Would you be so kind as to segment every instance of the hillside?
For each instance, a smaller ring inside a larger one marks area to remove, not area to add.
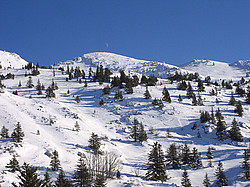
[[[12,53],[4,51],[0,51],[0,64],[1,68],[5,69],[12,68],[18,68],[16,69],[24,68],[28,63],[28,62],[21,58],[18,54],[14,53]]]
[[[15,75],[15,79],[5,79],[1,81],[6,87],[0,95],[0,129],[4,125],[11,133],[19,121],[25,134],[22,144],[16,143],[10,138],[0,140],[0,168],[1,172],[0,177],[5,181],[0,185],[9,187],[12,182],[18,182],[17,172],[11,173],[5,167],[14,154],[18,155],[17,159],[21,165],[26,162],[38,168],[38,173],[42,176],[47,170],[53,181],[57,178],[59,172],[50,170],[50,154],[56,149],[59,155],[59,159],[67,177],[74,175],[74,170],[80,155],[84,155],[88,158],[92,156],[88,141],[93,132],[99,136],[101,141],[101,151],[107,151],[115,154],[121,163],[115,170],[121,171],[121,178],[107,179],[107,186],[181,186],[181,179],[184,168],[186,167],[192,186],[201,186],[206,172],[213,187],[217,181],[215,174],[218,162],[222,161],[226,176],[228,180],[228,186],[249,186],[250,182],[242,178],[242,172],[243,150],[248,147],[250,135],[250,105],[245,103],[246,98],[234,93],[235,99],[241,101],[244,111],[242,117],[234,112],[235,106],[228,105],[232,93],[237,87],[232,85],[244,77],[245,82],[239,86],[246,91],[250,80],[245,71],[220,62],[210,61],[194,61],[180,68],[163,63],[135,59],[110,53],[101,52],[86,54],[67,61],[55,64],[52,69],[44,69],[38,68],[40,74],[31,78],[35,87],[39,79],[45,88],[41,95],[37,95],[36,87],[28,88],[26,84],[29,79],[25,74],[29,74],[32,70],[22,69],[22,66],[13,64],[11,69],[1,69],[1,74],[5,75],[11,73]],[[146,180],[145,175],[147,171],[148,155],[154,142],[160,142],[165,155],[171,144],[175,143],[180,149],[186,142],[191,150],[195,147],[201,153],[200,157],[203,164],[203,168],[195,169],[183,164],[180,168],[172,169],[170,165],[166,166],[168,178],[165,182]],[[147,86],[152,99],[145,99],[144,95],[147,85],[141,83],[133,87],[133,94],[126,93],[125,82],[120,88],[116,87],[111,88],[110,94],[103,94],[103,89],[108,85],[112,85],[107,81],[94,81],[94,75],[96,67],[101,65],[105,68],[109,68],[112,73],[110,77],[111,82],[115,76],[120,76],[119,70],[124,70],[125,74],[130,76],[137,75],[140,81],[142,75],[155,76],[159,79],[154,86]],[[174,75],[177,69],[181,74],[199,72],[203,81],[205,76],[211,76],[212,81],[217,80],[220,85],[208,84],[204,82],[204,91],[198,93],[197,80],[188,81],[192,86],[196,96],[200,95],[204,105],[194,106],[191,99],[186,98],[186,90],[177,90],[178,81],[167,79]],[[209,121],[200,123],[200,111],[207,111],[211,114],[212,107],[215,113],[219,107],[226,123],[226,131],[230,130],[233,119],[237,120],[244,142],[232,141],[229,137],[219,141],[216,132],[216,125]],[[149,139],[141,143],[135,142],[130,136],[131,128],[135,118],[142,123]],[[156,98],[159,103],[165,86],[170,93],[171,103],[163,101],[164,106],[162,109],[151,103]],[[47,99],[45,90],[51,85],[53,80],[59,88],[54,90],[55,96]],[[215,159],[211,159],[213,167],[208,167],[209,161],[206,156],[207,150],[210,145]],[[232,89],[222,88],[220,79],[231,80]],[[76,66],[85,72],[85,80],[82,76],[75,78],[74,73]],[[123,100],[114,99],[118,90],[122,91]],[[67,69],[71,70],[73,66],[72,80],[67,73]],[[80,131],[73,130],[77,121],[80,127]],[[216,87],[217,95],[210,94]],[[94,71],[89,77],[89,67]],[[180,94],[183,101],[177,101]],[[11,60],[3,60],[2,65]],[[14,95],[12,91],[17,91],[19,95]],[[78,95],[80,102],[75,102]],[[102,99],[104,105],[99,105]]]

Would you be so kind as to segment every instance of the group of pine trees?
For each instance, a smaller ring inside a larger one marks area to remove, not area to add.
[[[15,127],[12,133],[11,132],[11,136],[9,136],[9,129],[4,126],[1,128],[0,135],[2,139],[11,138],[14,142],[18,143],[22,143],[24,135],[24,133],[21,127],[21,124],[18,122]]]

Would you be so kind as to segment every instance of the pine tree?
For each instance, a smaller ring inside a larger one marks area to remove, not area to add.
[[[18,87],[21,87],[22,86],[21,81],[21,79],[18,84]]]
[[[102,174],[98,174],[95,181],[94,187],[105,187],[106,186],[105,181],[104,175]]]
[[[65,174],[63,170],[60,170],[59,174],[58,175],[57,180],[55,182],[55,187],[73,187],[73,186],[70,180],[66,178]]]
[[[191,187],[191,182],[189,178],[188,174],[186,170],[186,169],[185,167],[183,174],[182,173],[181,185],[184,187]]]
[[[29,165],[29,164],[24,163],[20,170],[19,171],[18,179],[20,180],[19,185],[19,186],[28,187],[40,187],[42,185],[43,181],[40,179],[38,174],[37,173],[37,168]]]
[[[205,89],[204,85],[203,87],[203,83],[199,78],[198,83],[198,90],[199,92],[203,92]]]
[[[81,131],[80,130],[80,126],[78,122],[76,120],[76,122],[74,127],[77,132]]]
[[[191,155],[190,148],[189,148],[187,143],[185,143],[183,148],[182,149],[182,156],[181,154],[182,159],[182,163],[185,164],[189,164],[190,162],[190,157]]]
[[[102,98],[99,103],[100,106],[104,105],[104,100]]]
[[[243,109],[240,101],[238,101],[236,105],[236,109],[234,110],[236,114],[237,113],[239,116],[243,116]]]
[[[51,181],[51,177],[50,177],[48,172],[46,171],[45,175],[44,173],[43,185],[41,186],[46,187],[52,187],[53,186]]]
[[[187,99],[193,98],[194,92],[193,94],[193,89],[190,83],[190,81],[188,84],[186,96],[189,98]]]
[[[121,178],[121,174],[119,170],[118,169],[116,175],[117,179],[120,179]]]
[[[4,139],[9,138],[9,132],[8,134],[9,130],[10,129],[7,129],[3,124],[3,126],[0,133],[1,138]]]
[[[38,78],[36,89],[38,91],[37,94],[38,95],[42,95],[42,87],[39,79]]]
[[[127,83],[126,81],[126,85],[125,88],[126,86],[125,90],[127,94],[133,94],[132,80],[130,79],[128,79]],[[122,83],[122,78],[121,81]]]
[[[87,80],[85,78],[84,87],[87,87]]]
[[[250,156],[250,149],[245,149],[244,151],[244,155],[242,164],[243,172],[243,178],[247,180],[250,180],[250,162],[249,164]]]
[[[34,87],[32,79],[32,77],[29,77],[29,81],[28,79],[26,86],[29,88],[33,88]]]
[[[210,181],[208,177],[207,172],[203,181],[203,183],[204,187],[210,187],[211,185]]]
[[[221,113],[219,108],[218,108],[215,114],[216,119],[219,120],[223,120],[224,118]]]
[[[192,98],[192,104],[193,106],[197,106],[198,104],[195,93],[193,93]]]
[[[61,168],[58,152],[55,150],[52,152],[50,164],[52,171],[58,171],[60,168],[61,170]]]
[[[197,102],[198,106],[204,106],[202,99],[199,93],[198,95],[198,101]]]
[[[227,181],[226,177],[224,173],[223,165],[221,161],[219,161],[216,171],[217,182],[215,183],[219,186],[227,186]]]
[[[12,134],[11,133],[11,138],[12,138],[14,142],[21,143],[23,139],[24,135],[24,132],[22,131],[21,124],[18,122]]]
[[[189,164],[191,168],[198,169],[203,167],[202,163],[200,159],[200,154],[198,154],[198,150],[194,147],[192,151],[191,158],[190,156],[191,160],[190,158],[190,164]]]
[[[73,181],[76,186],[85,187],[86,187],[90,186],[91,180],[91,176],[88,169],[83,157],[81,156],[79,159],[74,172]]]
[[[155,142],[150,151],[148,159],[148,169],[147,167],[148,172],[146,174],[146,178],[149,180],[159,181],[159,180],[163,182],[164,180],[165,182],[167,178],[166,171],[164,161],[164,156],[163,152],[161,148],[161,145],[157,142]]]
[[[121,101],[123,100],[122,91],[118,90],[115,94],[115,97],[113,98],[118,99]]]
[[[229,137],[232,139],[230,140],[242,142],[243,141],[242,136],[240,131],[240,127],[239,129],[238,124],[235,118],[234,118],[232,122],[231,129],[229,131]]]
[[[214,125],[216,121],[215,122],[215,117],[213,109],[213,108],[212,106],[211,113],[211,121]]]
[[[162,101],[164,101],[170,103],[171,103],[171,100],[170,95],[166,87],[164,87],[162,93],[163,94]]]
[[[107,86],[105,86],[103,90],[103,94],[110,94],[110,88],[107,84]]]
[[[208,160],[209,158],[209,162],[208,166],[211,167],[212,167],[212,163],[211,160],[213,159],[212,150],[211,152],[211,147],[209,146],[206,154],[207,158]]]
[[[75,102],[76,101],[78,103],[80,103],[80,99],[79,96],[76,96]]]
[[[15,153],[12,158],[9,162],[8,164],[7,162],[6,168],[8,168],[10,172],[14,172],[19,170],[19,163],[16,158],[16,157]]]
[[[179,93],[178,102],[182,102],[183,100],[180,94]]]
[[[164,105],[161,99],[160,99],[158,103],[158,105],[159,109],[163,109]]]
[[[55,97],[55,94],[53,89],[49,86],[46,90],[45,93],[46,91],[46,97],[51,98],[51,97]]]
[[[219,140],[223,140],[225,137],[226,133],[225,129],[226,131],[226,125],[225,121],[222,121],[219,117],[219,119],[216,125],[216,134]]]
[[[232,91],[229,103],[229,105],[235,105],[236,103],[236,101],[234,97],[233,93]]]
[[[139,123],[137,119],[135,118],[134,117],[134,121],[133,121],[131,130],[130,135],[131,138],[134,139],[135,142],[139,141],[139,126],[138,128],[139,124]]]
[[[92,134],[88,141],[89,143],[88,147],[93,150],[94,154],[96,155],[100,153],[100,148],[101,144],[100,139],[97,134],[96,134],[92,132]]]
[[[157,106],[158,104],[158,102],[156,98],[152,101],[152,105]]]
[[[151,97],[150,93],[148,89],[148,87],[146,87],[146,90],[144,94],[144,98],[146,99],[150,99]]]
[[[180,168],[180,158],[178,150],[175,144],[173,144],[175,143],[171,144],[167,151],[166,157],[166,161],[169,166],[170,164],[173,169]]]
[[[147,134],[144,129],[144,127],[142,123],[140,123],[138,130],[138,138],[139,142],[147,141]]]

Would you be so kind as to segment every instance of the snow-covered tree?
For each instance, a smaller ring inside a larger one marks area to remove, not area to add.
[[[41,186],[48,187],[53,187],[51,180],[51,177],[50,177],[48,172],[46,171],[45,175],[44,173],[43,185]]]
[[[173,169],[180,168],[180,155],[175,143],[171,144],[167,151],[166,157],[166,161],[169,166],[170,164]]]
[[[189,176],[186,170],[186,169],[185,167],[182,175],[181,184],[183,187],[191,187],[191,182],[189,178]]]
[[[243,171],[243,178],[247,180],[250,180],[250,162],[249,164],[250,156],[250,149],[248,148],[249,149],[245,149],[244,152],[242,165]]]
[[[14,153],[13,156],[11,160],[10,159],[9,163],[7,163],[6,167],[9,171],[14,172],[19,170],[19,163],[16,158],[16,156]]]
[[[96,134],[92,132],[92,134],[88,141],[89,143],[88,147],[93,150],[94,154],[96,155],[100,153],[100,149],[101,145],[100,139],[97,134]]]
[[[2,129],[1,127],[0,135],[2,139],[10,138],[9,137],[9,132],[8,134],[9,130],[10,129],[8,129],[3,125]]]
[[[234,118],[231,125],[231,129],[229,131],[229,138],[230,136],[231,140],[236,141],[241,141],[239,142],[243,141],[242,136],[240,131],[240,127],[239,129],[238,124],[235,118]]]
[[[146,90],[144,94],[144,98],[146,99],[150,99],[151,97],[150,93],[148,89],[148,87],[146,87]]]
[[[61,166],[58,153],[55,149],[52,153],[51,157],[50,166],[52,171],[57,171],[61,169]]]
[[[236,107],[234,111],[235,111],[235,114],[236,112],[239,116],[243,116],[243,109],[242,105],[240,101],[239,101],[236,103]]]
[[[182,149],[181,157],[182,159],[182,163],[185,164],[189,164],[190,162],[190,158],[191,154],[190,149],[187,143],[185,143]]]
[[[229,103],[229,105],[235,105],[236,103],[236,101],[234,97],[233,93],[232,91]]]
[[[227,181],[226,177],[224,173],[224,170],[223,165],[221,161],[219,161],[216,171],[217,182],[215,183],[219,186],[227,186]]]
[[[11,135],[11,137],[13,140],[14,141],[18,143],[21,143],[23,139],[24,135],[24,132],[22,131],[21,124],[18,122],[16,126]]]
[[[162,101],[164,101],[170,103],[171,103],[171,100],[170,95],[166,87],[164,87],[162,93],[163,94]]]
[[[67,178],[66,177],[64,171],[61,169],[60,169],[57,179],[55,182],[55,187],[73,187],[73,185],[69,179]]]
[[[211,185],[210,181],[208,177],[207,172],[204,178],[203,183],[204,187],[210,187]]]

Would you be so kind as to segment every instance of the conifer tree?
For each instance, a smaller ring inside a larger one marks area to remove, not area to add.
[[[119,170],[118,169],[116,175],[117,179],[120,179],[121,178],[121,174]]]
[[[190,83],[190,81],[188,84],[186,96],[189,98],[187,99],[193,98],[194,92],[193,94],[193,89]]]
[[[203,87],[203,83],[199,78],[198,83],[198,90],[199,92],[203,92],[205,89],[204,85]]]
[[[14,130],[11,135],[11,139],[12,138],[14,142],[21,143],[23,139],[24,135],[24,132],[22,131],[21,124],[18,122]]]
[[[76,101],[78,103],[80,103],[80,99],[79,96],[76,96],[75,102]]]
[[[10,160],[8,164],[7,162],[6,168],[8,168],[10,172],[14,172],[19,170],[19,163],[16,158],[16,156],[14,153],[13,156],[11,160]]]
[[[30,187],[38,187],[42,186],[43,182],[39,177],[39,175],[37,173],[37,168],[29,165],[24,162],[24,163],[20,170],[19,171],[18,179],[20,180],[19,185],[19,186]]]
[[[33,88],[34,87],[32,79],[32,77],[29,77],[29,78],[26,85],[28,88]]]
[[[189,148],[187,143],[185,143],[183,148],[182,149],[182,156],[181,154],[182,158],[182,163],[185,164],[189,164],[190,162],[190,157],[191,155],[190,148]]]
[[[219,140],[223,140],[225,137],[226,133],[225,129],[226,131],[226,125],[225,121],[222,121],[219,117],[219,119],[216,125],[216,134]]]
[[[0,135],[2,139],[10,138],[9,137],[9,132],[8,134],[9,130],[10,129],[7,129],[3,124],[2,130],[1,128]]]
[[[42,87],[39,79],[38,78],[36,89],[38,91],[37,94],[38,95],[42,95]]]
[[[160,99],[158,103],[159,109],[163,109],[164,105],[161,99]]]
[[[210,181],[208,177],[207,172],[203,181],[203,183],[204,187],[210,187],[211,185]]]
[[[66,178],[64,171],[61,169],[60,169],[57,179],[55,182],[55,187],[73,187],[73,186],[70,180]]]
[[[107,84],[107,86],[105,86],[103,90],[103,94],[110,94],[110,88]]]
[[[104,105],[104,100],[102,98],[99,103],[100,106]]]
[[[146,178],[149,180],[158,181],[162,181],[162,182],[166,181],[167,177],[166,172],[164,161],[164,156],[163,151],[160,144],[157,142],[155,142],[150,151],[148,159],[148,169],[147,167],[148,172],[146,174]]]
[[[198,106],[204,106],[202,99],[199,93],[198,95],[198,101],[197,102]]]
[[[224,170],[223,165],[221,161],[219,161],[216,171],[217,182],[215,183],[219,186],[227,186],[227,181],[226,177],[224,173]]]
[[[140,123],[138,130],[138,141],[140,142],[147,141],[147,135],[144,129],[144,127],[142,123]]]
[[[250,180],[250,162],[249,164],[250,156],[250,149],[248,148],[249,149],[245,149],[244,152],[243,160],[242,164],[243,172],[243,178],[247,180]]]
[[[51,98],[51,97],[55,97],[55,94],[53,89],[49,86],[46,90],[45,93],[46,91],[46,97]]]
[[[156,98],[152,101],[152,105],[153,105],[157,106],[158,104],[158,102]]]
[[[87,80],[85,78],[84,87],[87,87]]]
[[[61,169],[61,167],[58,153],[55,149],[52,153],[51,157],[50,166],[52,171],[57,171]]]
[[[197,106],[198,104],[195,93],[193,93],[192,98],[192,104],[193,106]]]
[[[80,126],[78,122],[76,120],[76,122],[74,127],[77,132],[81,131],[80,130]]]
[[[234,97],[233,93],[232,91],[229,103],[229,105],[235,105],[236,103],[236,101]]]
[[[211,167],[212,167],[212,163],[211,160],[213,159],[212,150],[211,152],[211,147],[209,146],[206,154],[207,158],[208,160],[209,158],[209,162],[208,166]]]
[[[178,102],[182,102],[183,100],[180,94],[179,93]]]
[[[137,119],[135,118],[134,117],[134,121],[133,121],[131,130],[130,135],[131,138],[135,140],[133,141],[137,142],[139,139],[139,123]]]
[[[214,125],[216,121],[215,122],[215,117],[213,109],[213,108],[212,106],[211,113],[211,121]]]
[[[180,158],[178,150],[174,142],[173,144],[171,144],[167,151],[166,157],[166,161],[169,166],[170,164],[173,169],[180,168]]]
[[[101,144],[100,139],[97,134],[96,134],[92,132],[92,134],[88,141],[89,143],[88,147],[93,150],[94,154],[96,155],[100,153],[100,148]]]
[[[121,101],[123,100],[122,91],[118,90],[115,94],[115,97],[113,98],[118,99]]]
[[[148,87],[146,87],[146,90],[144,94],[144,98],[146,99],[150,99],[151,97],[150,93],[148,89]]]
[[[182,175],[181,184],[183,187],[191,187],[191,182],[189,178],[188,174],[186,170],[186,168],[184,168],[184,171]]]
[[[229,131],[229,137],[232,139],[230,140],[242,142],[243,141],[242,136],[240,131],[240,127],[239,129],[238,124],[235,118],[234,118],[232,122],[231,129]]]
[[[164,101],[170,103],[171,103],[171,100],[170,95],[166,87],[164,87],[162,93],[163,94],[162,101]]]
[[[236,107],[234,111],[235,111],[235,114],[236,112],[239,116],[243,116],[243,109],[240,101],[239,100],[236,104]]]
[[[215,114],[216,119],[219,120],[223,120],[224,118],[221,113],[219,108],[218,108]]]
[[[85,187],[91,186],[90,185],[91,181],[91,179],[92,181],[91,176],[88,169],[83,157],[81,156],[79,159],[74,172],[73,181],[76,186]]]
[[[46,171],[45,175],[44,173],[43,185],[41,186],[46,187],[53,187],[51,180],[51,177],[50,177],[48,172]]]
[[[18,84],[18,87],[21,87],[22,86],[21,81],[21,79]]]
[[[102,174],[98,174],[95,181],[94,187],[105,187],[106,186],[105,181],[104,175]]]
[[[192,151],[191,158],[190,156],[191,160],[190,158],[190,164],[189,164],[191,168],[198,169],[203,167],[202,163],[200,159],[200,154],[198,154],[198,150],[194,147]]]

